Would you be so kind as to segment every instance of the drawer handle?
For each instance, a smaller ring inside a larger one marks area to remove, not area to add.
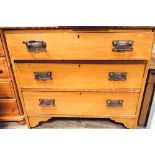
[[[23,44],[25,44],[29,52],[37,52],[35,51],[39,52],[37,51],[41,52],[44,52],[46,47],[47,47],[47,46],[46,42],[42,41],[39,41],[31,40],[29,41],[23,41]]]
[[[109,80],[112,81],[125,81],[127,78],[127,72],[109,72]]]
[[[51,80],[52,78],[52,72],[34,72],[35,79],[38,80]]]
[[[112,50],[116,52],[131,51],[133,50],[133,45],[134,41],[130,40],[113,40],[112,43],[113,47]]]
[[[4,73],[2,72],[4,71],[0,69],[0,74]]]
[[[42,106],[53,106],[54,108],[55,104],[55,99],[39,99],[39,105]]]
[[[116,108],[119,107],[123,107],[123,100],[107,100],[107,105],[108,107],[112,107]]]

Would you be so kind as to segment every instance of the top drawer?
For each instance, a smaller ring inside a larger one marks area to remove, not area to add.
[[[153,33],[151,32],[126,32],[118,33],[88,32],[67,31],[57,30],[48,30],[28,31],[6,31],[5,34],[10,54],[11,59],[35,60],[33,59],[40,60],[45,59],[45,60],[49,59],[54,60],[141,60],[150,59],[151,49],[152,51]]]

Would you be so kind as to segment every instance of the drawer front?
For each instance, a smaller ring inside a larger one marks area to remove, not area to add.
[[[64,90],[71,89],[69,90],[80,89],[87,89],[85,90],[94,89],[108,89],[108,90],[121,88],[124,89],[132,88],[133,89],[137,89],[141,88],[141,86],[145,65],[141,64],[64,64],[42,63],[16,63],[15,66],[17,78],[19,84],[21,88],[48,88]]]
[[[114,60],[130,60],[134,59],[137,60],[141,59],[145,60],[146,59],[150,59],[151,50],[152,46],[153,38],[153,32],[121,33],[117,33],[85,32],[61,31],[47,30],[49,31],[43,30],[45,31],[8,31],[5,33],[10,54],[12,59],[22,59],[27,60],[32,59],[39,59],[37,60],[43,59],[48,60],[46,59],[57,60]]]
[[[8,66],[7,65],[6,60],[3,56],[1,59],[0,57],[0,78],[8,78],[9,76]]]
[[[23,92],[23,96],[27,113],[30,114],[55,114],[76,115],[126,115],[135,115],[136,109],[137,106],[139,93],[119,93],[87,92]]]
[[[15,99],[0,99],[0,117],[10,116],[14,116],[19,115],[19,114],[16,101]]]
[[[13,88],[11,80],[0,80],[0,98],[14,98],[15,97]]]
[[[2,44],[1,39],[1,35],[0,38],[0,56],[3,56],[4,54]]]

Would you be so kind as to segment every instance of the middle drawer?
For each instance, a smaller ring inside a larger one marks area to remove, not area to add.
[[[15,66],[17,78],[19,84],[21,88],[49,88],[63,90],[73,90],[80,89],[78,90],[103,89],[108,89],[108,90],[121,88],[122,89],[140,89],[141,87],[142,80],[145,66],[144,64],[86,64],[52,63],[16,63]]]

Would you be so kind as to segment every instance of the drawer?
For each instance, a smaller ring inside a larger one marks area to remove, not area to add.
[[[19,114],[16,101],[15,99],[0,99],[0,117],[7,116],[14,116],[19,115]]]
[[[95,89],[105,89],[109,90],[122,88],[123,89],[131,89],[129,88],[136,89],[136,88],[140,90],[142,81],[145,65],[143,64],[68,64],[70,63],[66,64],[57,63],[59,64],[51,63],[16,63],[15,66],[16,74],[18,82],[21,88],[49,88],[62,90],[71,90],[80,89],[84,90]]]
[[[7,79],[5,80],[0,80],[0,98],[14,98],[15,97],[13,88],[11,80]]]
[[[139,93],[119,93],[87,92],[28,92],[24,91],[23,94],[24,101],[27,113],[30,114],[54,114],[75,115],[99,115],[97,116],[104,115],[135,115],[136,109],[137,106]]]
[[[6,59],[3,57],[1,57],[0,60],[0,78],[8,78],[9,76],[8,65],[7,67]]]
[[[40,60],[45,59],[45,60],[49,59],[54,60],[109,60],[130,60],[134,59],[136,60],[143,59],[141,60],[150,59],[150,54],[151,54],[153,38],[153,32],[136,32],[138,33],[132,32],[114,33],[92,32],[65,31],[51,30],[41,30],[37,31],[6,31],[5,35],[6,37],[7,43],[11,57],[11,59],[18,59],[31,60],[36,59]]]
[[[1,38],[1,33],[0,36],[0,56],[3,56],[4,54],[2,45]]]

